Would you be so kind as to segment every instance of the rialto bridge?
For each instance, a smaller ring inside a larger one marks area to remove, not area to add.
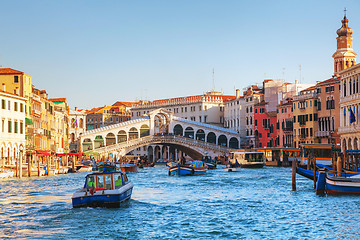
[[[146,151],[146,154],[151,161],[155,161],[159,159],[178,159],[181,155],[185,154],[194,159],[198,159],[206,155],[212,156],[227,155],[231,149],[236,149],[240,147],[238,132],[208,124],[188,120],[174,116],[173,113],[165,109],[157,109],[145,115],[141,118],[92,130],[87,131],[80,136],[81,148],[82,152],[92,152],[100,155],[106,157],[110,154],[118,158],[125,155],[130,152],[142,149]]]

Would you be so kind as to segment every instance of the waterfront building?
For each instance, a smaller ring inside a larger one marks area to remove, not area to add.
[[[157,100],[151,101],[141,101],[138,103],[131,106],[131,119],[136,119],[141,117],[145,114],[157,109],[162,108],[166,109],[169,111],[173,112],[176,117],[180,117],[189,120],[213,125],[221,127],[224,127],[224,109],[227,102],[236,98],[234,95],[224,95],[222,92],[211,91],[200,95]],[[145,155],[149,152],[154,152],[155,159],[170,159],[170,150],[168,147],[159,145],[150,145],[150,146],[139,148],[132,152],[134,153],[132,154],[141,156]]]
[[[54,110],[54,122],[52,122],[51,131],[52,129],[52,143],[51,150],[57,153],[64,153],[69,152],[69,108],[67,104],[67,99],[65,98],[52,98],[48,100],[53,104]]]
[[[25,119],[26,115],[25,110],[26,98],[18,96],[19,95],[11,93],[4,91],[0,91],[0,151],[1,149],[0,156],[2,161],[1,164],[14,164],[21,151],[26,152],[25,126]]]
[[[123,122],[130,120],[130,115],[129,108],[131,104],[132,103],[126,102],[117,102],[111,106],[106,106],[102,107],[94,108],[85,112],[86,114],[86,129],[89,130],[96,129],[102,127],[111,125]]]
[[[27,132],[26,136],[27,140],[27,150],[31,152],[31,151],[38,150],[42,150],[42,144],[41,146],[42,138],[42,131],[43,133],[41,126],[41,109],[42,103],[40,95],[40,90],[37,89],[33,87],[32,93],[30,99],[32,118],[32,124],[28,124],[26,128]]]
[[[294,147],[293,138],[293,105],[292,98],[288,98],[284,100],[280,102],[280,103],[277,107],[277,121],[276,128],[278,133],[279,139],[278,146],[282,148],[290,147]]]
[[[236,91],[236,98],[232,100],[230,100],[225,103],[224,110],[224,127],[231,129],[239,133],[240,141],[240,146],[244,143],[246,142],[245,116],[244,105],[245,101],[243,96],[240,96],[240,91],[238,88]]]
[[[55,120],[54,107],[53,102],[49,101],[47,92],[44,90],[40,90],[40,95],[42,104],[41,105],[41,128],[42,132],[41,137],[41,150],[47,151],[51,152],[51,146],[55,145],[52,139],[52,128],[51,128]]]
[[[269,104],[263,100],[259,103],[254,105],[254,125],[255,143],[254,147],[257,148],[269,147],[273,147],[278,146],[279,139],[278,137],[276,125],[277,121],[277,117],[276,112],[267,112],[266,106]]]
[[[261,88],[256,85],[252,85],[246,89],[243,94],[244,96],[244,105],[243,110],[241,113],[245,118],[245,137],[246,141],[242,143],[241,147],[246,148],[251,148],[255,147],[256,138],[255,133],[254,125],[255,121],[254,120],[255,118],[254,113],[255,105],[263,101],[264,97],[263,90],[263,88]],[[243,137],[242,134],[241,137]]]
[[[26,136],[30,136],[33,134],[30,132],[28,132],[28,127],[32,125],[32,118],[31,103],[30,99],[32,92],[32,83],[31,76],[21,71],[9,68],[0,68],[0,82],[2,86],[2,90],[6,92],[15,94],[26,99],[25,106],[24,105],[25,114]],[[27,145],[32,145],[32,138],[27,137]]]
[[[145,114],[156,109],[160,108],[164,108],[174,113],[175,116],[190,120],[214,125],[224,127],[224,107],[226,102],[236,98],[232,95],[225,95],[219,92],[211,91],[204,94],[192,96],[158,100],[150,101],[142,101],[137,104],[134,104],[131,108],[131,119],[135,119],[139,118]]]
[[[340,77],[334,77],[327,80],[320,82],[316,84],[318,98],[317,102],[318,122],[318,129],[315,133],[315,137],[317,138],[317,142],[326,144],[333,143],[336,147],[340,147],[340,138],[338,134],[338,130],[340,125],[340,103],[339,105],[340,97]]]
[[[360,68],[360,64],[355,64],[357,55],[352,48],[352,36],[353,30],[348,27],[348,19],[344,15],[341,28],[337,30],[338,37],[337,38],[337,51],[333,54],[334,62],[334,74],[340,77],[340,109],[339,113],[340,121],[339,133],[340,137],[340,142],[342,151],[349,149],[359,149],[360,123],[359,119],[360,115],[360,95],[359,88]]]
[[[315,133],[318,128],[318,123],[317,102],[318,98],[317,89],[316,85],[311,87],[303,90],[297,95],[293,97],[293,129],[294,143],[294,147],[298,148],[301,143],[315,143]]]
[[[74,110],[70,109],[69,112],[69,117],[70,123],[69,121],[69,125],[70,145],[69,143],[70,152],[78,152],[80,149],[79,136],[85,132],[86,130],[86,115],[84,111],[79,111],[76,106]]]
[[[360,68],[360,64],[356,64],[356,65],[339,72],[341,89],[340,94],[340,123],[339,132],[342,150],[353,149],[359,149],[360,125],[360,94],[359,90]]]

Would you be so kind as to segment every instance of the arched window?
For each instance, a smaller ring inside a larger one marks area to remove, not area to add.
[[[209,132],[207,136],[207,142],[211,143],[216,144],[216,137],[215,133],[211,132]]]

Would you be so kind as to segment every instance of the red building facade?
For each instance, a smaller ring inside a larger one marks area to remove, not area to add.
[[[255,147],[257,148],[270,147],[274,147],[278,146],[279,142],[276,125],[277,121],[277,112],[267,112],[266,107],[266,102],[262,101],[254,106],[254,118],[255,140]]]

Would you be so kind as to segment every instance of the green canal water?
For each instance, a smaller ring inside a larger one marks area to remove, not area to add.
[[[71,203],[71,194],[82,186],[86,173],[71,174],[37,178],[31,178],[0,180],[0,239],[360,239],[360,196],[316,196],[312,188],[313,182],[297,175],[297,192],[291,191],[291,168],[243,169],[239,172],[227,173],[220,165],[219,169],[209,171],[204,176],[170,177],[166,167],[145,168],[128,176],[134,184],[132,199],[119,209],[86,208],[73,210]]]

